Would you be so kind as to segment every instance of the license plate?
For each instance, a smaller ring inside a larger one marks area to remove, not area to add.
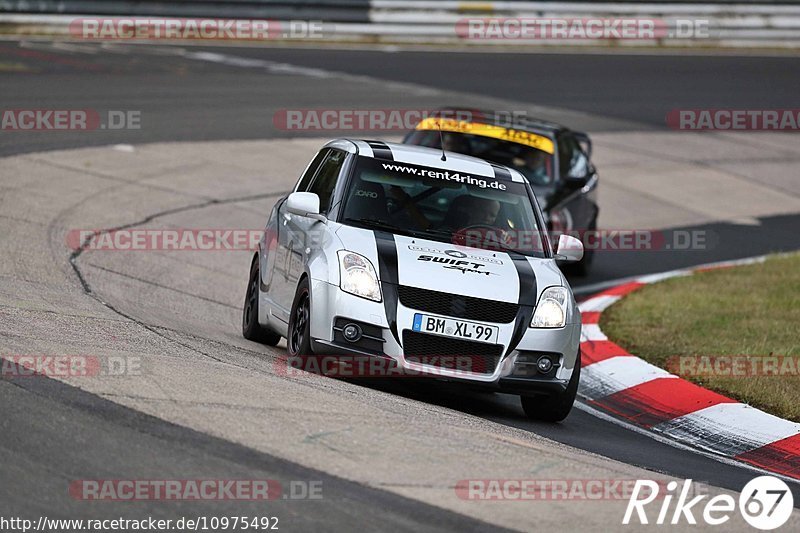
[[[448,318],[415,313],[412,327],[413,331],[436,334],[470,340],[496,344],[499,332],[499,327],[477,323],[464,321]]]

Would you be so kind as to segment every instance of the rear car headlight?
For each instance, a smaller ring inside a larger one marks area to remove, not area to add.
[[[541,328],[557,328],[565,326],[568,296],[566,287],[548,287],[543,292],[540,298],[531,321],[530,327]]]
[[[340,250],[338,254],[340,269],[340,288],[345,292],[374,301],[381,301],[381,290],[375,270],[371,262],[365,257],[356,253]]]

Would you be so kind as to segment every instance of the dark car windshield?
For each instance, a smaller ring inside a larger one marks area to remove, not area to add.
[[[448,131],[443,131],[442,136],[445,150],[469,155],[514,168],[523,174],[533,186],[546,186],[553,183],[553,156],[545,151],[521,143],[479,135]],[[404,143],[436,148],[442,148],[439,131],[427,129],[414,131],[405,139]]]
[[[545,257],[542,234],[525,184],[491,177],[359,156],[353,169],[341,219],[346,224],[392,232],[461,245],[505,251],[515,251],[529,256]]]

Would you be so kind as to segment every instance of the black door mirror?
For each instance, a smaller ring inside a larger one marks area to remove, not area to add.
[[[579,133],[573,133],[569,132],[562,135],[559,140],[559,162],[565,186],[569,188],[579,188],[584,186],[590,178],[593,172],[588,154],[581,142],[582,141],[588,145],[588,150],[591,151],[591,144],[587,135]]]
[[[579,144],[584,153],[586,154],[587,158],[591,159],[592,151],[592,143],[587,133],[576,132],[573,134],[575,139]]]

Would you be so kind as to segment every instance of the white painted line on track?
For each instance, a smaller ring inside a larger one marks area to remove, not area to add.
[[[607,336],[603,333],[598,324],[582,324],[582,328],[580,342],[595,341],[606,341],[608,340]]]
[[[595,297],[580,303],[578,306],[581,312],[601,312],[614,303],[618,301],[621,297],[617,295],[604,295]]]

